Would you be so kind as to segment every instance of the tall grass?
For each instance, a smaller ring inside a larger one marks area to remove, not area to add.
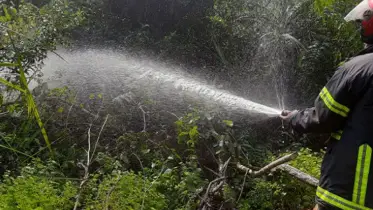
[[[40,116],[37,105],[36,104],[33,96],[29,88],[24,69],[21,62],[21,61],[20,57],[17,62],[18,63],[0,63],[0,67],[14,67],[18,69],[19,77],[19,84],[16,84],[8,81],[3,78],[0,78],[0,83],[20,92],[28,111],[28,117],[31,118],[35,119],[39,127],[45,142],[52,156],[54,154],[51,146],[45,127],[44,129],[44,124]]]

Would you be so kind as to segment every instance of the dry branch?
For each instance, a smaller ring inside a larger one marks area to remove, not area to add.
[[[141,132],[146,132],[146,113],[143,108],[141,104],[139,107],[139,108],[142,112],[143,116],[143,123],[144,123],[143,127],[143,131]]]
[[[237,163],[237,168],[245,172],[254,177],[260,176],[271,171],[274,171],[278,169],[283,171],[294,177],[299,180],[311,186],[316,187],[318,186],[318,179],[291,166],[285,163],[289,162],[297,157],[297,153],[293,153],[293,154],[288,155],[281,158],[269,164],[257,171],[255,171],[248,167],[241,165],[243,164]]]
[[[203,197],[201,199],[200,208],[198,209],[206,209],[205,205],[208,205],[210,208],[211,206],[208,201],[209,195],[210,193],[214,193],[221,188],[224,182],[222,182],[221,181],[226,179],[226,177],[220,177],[210,182]],[[215,187],[211,190],[213,184],[218,183],[216,182],[220,182],[217,186],[218,187]]]
[[[75,202],[73,210],[77,210],[77,209],[79,205],[82,192],[82,190],[84,186],[88,180],[90,175],[89,170],[89,168],[92,162],[93,158],[94,157],[96,148],[102,132],[107,122],[109,115],[107,115],[103,124],[101,127],[100,131],[94,146],[94,150],[91,155],[91,132],[92,124],[94,123],[91,123],[87,133],[88,137],[87,142],[88,140],[88,150],[86,151],[87,157],[87,164],[81,163],[78,164],[84,168],[84,176],[79,186],[78,194],[76,195]],[[95,115],[98,116],[98,115],[99,114]]]
[[[98,143],[104,128],[108,120],[109,116],[110,115],[107,115],[102,126],[100,130],[94,146],[94,149],[92,153],[92,158],[91,156],[90,162],[92,162],[93,156],[95,154],[97,147],[97,145]]]
[[[238,162],[237,164],[237,168],[243,171],[248,172],[248,174],[254,177],[260,176],[283,164],[295,159],[297,157],[297,153],[293,153],[293,154],[288,155],[281,158],[269,164],[257,171],[253,171],[253,170],[243,165]]]
[[[314,187],[317,187],[318,185],[319,180],[312,176],[301,171],[300,170],[293,167],[287,164],[283,164],[285,165],[281,165],[277,168],[291,175],[299,180],[308,184]]]

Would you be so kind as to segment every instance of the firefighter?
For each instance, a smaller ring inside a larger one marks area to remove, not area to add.
[[[315,100],[314,106],[303,110],[283,111],[280,117],[297,133],[330,133],[330,138],[326,146],[326,152],[321,167],[321,176],[316,192],[316,202],[318,210],[332,210],[336,209],[351,210],[366,210],[373,209],[373,162],[372,158],[373,138],[373,18],[373,0],[364,0],[345,17],[345,21],[355,21],[359,23],[361,28],[361,39],[365,44],[365,48],[359,53],[338,67],[331,79],[326,83]]]

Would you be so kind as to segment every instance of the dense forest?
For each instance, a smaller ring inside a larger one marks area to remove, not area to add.
[[[358,2],[351,0],[284,0],[278,1],[260,0],[25,0],[2,0],[0,6],[0,209],[8,210],[17,209],[158,209],[231,209],[280,210],[313,209],[316,182],[320,175],[320,167],[328,134],[299,135],[288,130],[278,118],[230,110],[223,107],[211,108],[192,97],[171,91],[156,95],[157,89],[132,90],[125,88],[129,79],[103,91],[95,84],[78,82],[50,88],[43,78],[48,57],[57,57],[59,64],[48,61],[48,69],[66,68],[84,75],[88,64],[102,69],[102,74],[111,75],[115,56],[102,56],[87,63],[85,51],[115,54],[160,62],[169,72],[175,66],[219,89],[228,91],[238,96],[281,109],[300,109],[312,106],[320,90],[340,64],[363,48],[357,28],[342,19]]]

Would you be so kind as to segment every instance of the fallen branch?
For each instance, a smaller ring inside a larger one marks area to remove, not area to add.
[[[295,153],[288,155],[281,158],[271,163],[257,171],[253,171],[251,168],[241,165],[243,164],[237,163],[237,168],[245,172],[254,177],[260,176],[271,171],[281,170],[285,172],[299,180],[314,187],[317,187],[318,185],[319,180],[316,178],[308,174],[301,171],[300,170],[285,163],[289,162],[297,157],[297,156],[298,155]]]
[[[209,205],[207,201],[209,194],[213,192],[209,189],[211,189],[212,185],[213,184],[215,183],[223,180],[227,178],[225,177],[222,177],[218,178],[210,182],[203,197],[202,198],[201,204],[200,205],[200,209],[203,209],[205,204]],[[213,188],[214,192],[213,193],[217,191],[217,189]],[[219,185],[218,184],[219,188],[221,187],[220,183]]]
[[[287,164],[286,164],[276,167],[279,169],[291,175],[299,180],[308,184],[314,187],[317,187],[319,182],[319,180],[318,179],[295,168]]]
[[[245,175],[241,188],[240,194],[237,200],[237,204],[239,202],[243,192],[244,188],[244,184],[246,183],[246,179],[247,177],[248,171],[246,171]]]
[[[237,164],[237,168],[243,171],[248,172],[248,174],[254,177],[257,177],[269,172],[273,169],[285,163],[289,162],[297,157],[297,153],[293,153],[293,154],[288,155],[281,158],[269,164],[257,171],[253,171],[253,170],[243,165],[238,162]]]

